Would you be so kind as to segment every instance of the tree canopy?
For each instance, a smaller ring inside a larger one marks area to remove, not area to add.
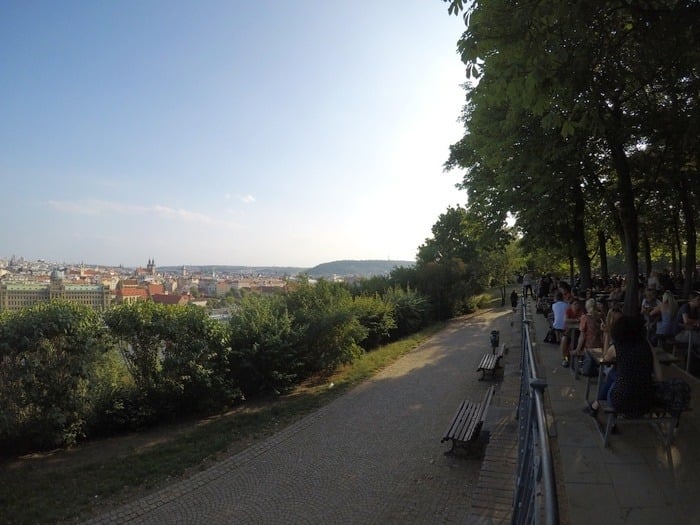
[[[623,249],[628,279],[627,312],[635,310],[640,247],[656,241],[680,260],[684,254],[687,292],[691,287],[696,255],[696,227],[700,196],[697,188],[698,144],[698,100],[700,52],[698,31],[700,5],[697,1],[651,0],[630,2],[626,0],[513,2],[505,0],[474,1],[448,0],[448,13],[463,15],[467,29],[456,44],[470,81],[465,84],[467,95],[462,117],[466,135],[452,147],[446,167],[464,169],[463,188],[468,192],[469,206],[493,221],[502,220],[506,211],[512,214],[526,244],[546,244],[575,258],[584,286],[590,286],[592,252],[599,252],[599,240],[617,236]],[[673,246],[667,239],[683,239]]]

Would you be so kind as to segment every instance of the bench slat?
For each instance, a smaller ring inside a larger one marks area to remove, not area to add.
[[[464,401],[454,419],[450,428],[446,434],[446,437],[453,438],[460,438],[464,435],[470,421],[476,415],[479,408],[479,403],[475,403],[468,401]]]
[[[442,442],[449,440],[453,441],[452,450],[456,444],[464,444],[473,440],[479,433],[484,421],[486,414],[496,388],[492,386],[486,392],[483,401],[479,402],[475,402],[464,400],[457,411],[450,426],[441,441]]]
[[[494,354],[488,353],[484,354],[478,366],[477,371],[481,371],[482,373],[480,380],[484,379],[486,372],[490,372],[493,378],[496,371],[501,368],[500,361],[504,356],[506,348],[506,346],[502,345],[498,353]]]

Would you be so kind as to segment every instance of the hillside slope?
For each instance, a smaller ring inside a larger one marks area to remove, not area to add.
[[[395,267],[414,267],[415,261],[396,261],[374,260],[341,260],[321,264],[309,269],[306,273],[311,277],[352,276],[350,275],[368,277],[379,275],[388,275]]]

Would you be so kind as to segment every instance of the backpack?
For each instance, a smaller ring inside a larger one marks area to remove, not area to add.
[[[691,400],[691,387],[686,381],[680,378],[670,378],[655,384],[655,389],[654,396],[656,403],[675,417],[680,417],[681,411],[689,409]]]
[[[557,344],[557,340],[556,335],[554,328],[550,328],[545,337],[544,342],[548,343]]]

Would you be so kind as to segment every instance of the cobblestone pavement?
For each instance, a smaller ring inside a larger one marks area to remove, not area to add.
[[[450,445],[439,442],[462,399],[481,399],[490,381],[478,381],[477,362],[489,346],[489,332],[494,329],[500,330],[502,342],[512,348],[519,344],[519,326],[509,309],[494,309],[454,320],[442,331],[372,379],[272,437],[193,476],[87,522],[94,525],[127,523],[134,524],[411,524],[475,523],[477,519],[470,502],[479,481],[482,506],[488,484],[504,485],[503,478],[479,477],[482,462],[494,466],[493,454],[443,455]],[[496,381],[498,388],[493,406],[493,428],[507,426],[514,404],[512,389],[502,388],[506,381]],[[506,373],[519,364],[513,352],[505,357]],[[488,518],[480,523],[504,522],[505,513],[498,519]]]

